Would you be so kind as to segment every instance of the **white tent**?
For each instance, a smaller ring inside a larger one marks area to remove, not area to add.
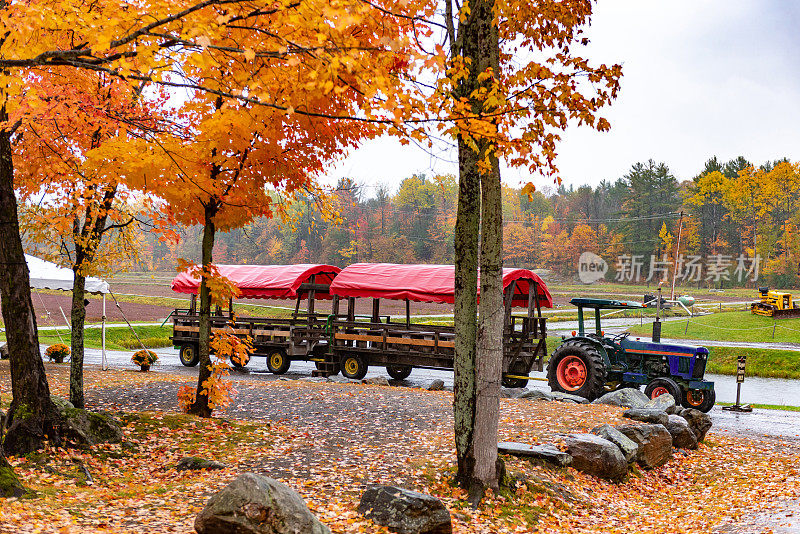
[[[25,256],[29,271],[31,288],[38,289],[48,289],[73,291],[74,274],[71,269],[60,267],[55,264],[27,254]],[[100,278],[92,277],[86,277],[85,290],[90,293],[103,295],[101,327],[102,335],[102,367],[106,368],[106,354],[105,350],[106,332],[106,300],[105,295],[110,292],[109,284]]]
[[[30,284],[32,288],[39,289],[50,289],[70,291],[73,289],[74,272],[70,269],[64,268],[36,257],[26,254],[25,256],[30,274]],[[94,277],[86,277],[85,290],[90,293],[95,293],[106,294],[110,292],[109,286],[107,282],[101,279]]]

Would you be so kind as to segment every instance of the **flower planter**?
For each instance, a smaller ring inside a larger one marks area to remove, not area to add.
[[[140,365],[140,371],[143,372],[148,372],[150,369],[150,364]]]

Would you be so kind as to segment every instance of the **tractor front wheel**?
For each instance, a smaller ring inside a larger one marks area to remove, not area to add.
[[[646,387],[644,393],[648,398],[653,399],[664,394],[670,394],[675,400],[676,404],[680,403],[682,398],[681,388],[673,379],[664,377],[666,378],[657,378],[651,381]]]
[[[552,390],[577,395],[592,400],[602,395],[605,391],[606,375],[607,371],[600,351],[593,344],[579,340],[565,342],[554,351],[548,363],[548,382]]]
[[[716,399],[715,390],[707,390],[689,389],[683,396],[681,403],[685,408],[693,408],[701,411],[705,413],[709,412],[715,404]]]

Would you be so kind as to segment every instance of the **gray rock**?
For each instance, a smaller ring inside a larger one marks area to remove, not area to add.
[[[443,391],[454,392],[454,390],[453,386],[445,386],[443,389]]]
[[[628,468],[628,463],[619,448],[612,442],[594,434],[572,434],[564,438],[568,448],[567,452],[572,456],[572,467],[592,475],[613,480],[619,480],[627,474]]]
[[[507,454],[520,457],[539,459],[557,466],[563,467],[571,465],[572,461],[572,457],[568,454],[551,445],[531,445],[514,442],[500,442],[498,445],[498,453],[503,454]]]
[[[688,449],[697,449],[698,445],[698,441],[696,436],[690,427],[687,420],[680,416],[676,415],[669,415],[669,420],[666,427],[672,437],[674,447]]]
[[[592,429],[592,433],[597,435],[615,444],[620,450],[628,463],[635,461],[638,451],[638,445],[611,425],[604,424]]]
[[[520,398],[524,394],[529,391],[525,388],[509,388],[501,387],[501,398]]]
[[[287,486],[273,479],[251,473],[245,473],[236,478],[227,486],[211,497],[195,520],[195,530],[201,534],[330,534],[330,529],[318,521],[298,494]]]
[[[444,389],[444,381],[440,379],[436,379],[431,382],[427,388],[428,391],[440,391]]]
[[[643,467],[647,469],[658,467],[666,463],[672,456],[672,438],[670,434],[664,426],[659,424],[632,424],[628,425],[622,425],[615,427],[622,433],[638,445],[638,449],[636,461]]]
[[[371,385],[388,386],[390,385],[387,378],[383,376],[378,376],[374,377],[366,378],[362,380],[362,384],[367,385]]]
[[[666,393],[650,400],[645,404],[644,408],[649,409],[656,409],[668,413],[672,413],[676,406],[676,401],[671,394]]]
[[[0,360],[8,359],[10,358],[9,351],[7,344],[7,343],[2,344],[4,345],[0,345]]]
[[[213,470],[223,469],[227,467],[225,464],[218,462],[197,457],[185,457],[178,462],[175,468],[177,471],[196,470],[206,469]]]
[[[633,388],[623,388],[606,394],[591,402],[594,404],[605,404],[629,408],[641,408],[649,401],[648,397],[643,393],[637,389]]]
[[[63,414],[67,409],[75,409],[75,407],[70,401],[57,396],[51,394],[50,396],[51,402],[55,405],[59,412]]]
[[[452,530],[450,514],[441,501],[431,496],[417,492],[391,486],[372,486],[364,492],[357,511],[379,525],[387,527],[390,531],[402,534],[450,534]]]
[[[687,408],[680,412],[680,416],[687,420],[690,427],[700,442],[704,441],[707,433],[712,425],[711,417],[707,414],[692,408]]]
[[[665,426],[668,422],[668,416],[664,411],[650,408],[632,408],[623,412],[623,417],[637,421],[647,423],[660,424]]]
[[[313,376],[309,377],[304,377],[297,380],[298,381],[304,382],[319,383],[325,382],[328,380],[324,377],[318,376]]]
[[[558,401],[571,402],[582,404],[587,404],[590,402],[588,399],[579,396],[561,392],[552,392],[551,394],[554,399]]]
[[[551,401],[555,400],[555,396],[549,392],[539,389],[532,389],[522,394],[519,398],[523,399],[527,399],[533,401],[539,400],[546,401]]]
[[[326,381],[330,383],[349,383],[350,379],[340,375],[333,375],[328,377],[327,377]]]
[[[67,408],[62,411],[61,430],[63,436],[72,441],[83,444],[94,445],[101,443],[118,443],[122,441],[123,434],[121,429],[112,417],[76,408]]]

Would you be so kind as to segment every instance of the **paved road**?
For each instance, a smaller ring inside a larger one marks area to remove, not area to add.
[[[722,411],[718,405],[711,412],[716,432],[745,434],[755,436],[768,436],[800,439],[800,412],[756,409],[752,414],[738,414]],[[800,405],[800,380],[748,378],[742,388],[742,402],[770,404]],[[197,368],[186,368],[180,364],[177,350],[170,348],[155,349],[160,361],[154,369],[193,377],[197,376]],[[453,372],[415,369],[403,385],[425,387],[433,380],[438,378],[444,381],[446,386],[453,386]],[[708,379],[715,381],[718,401],[735,402],[736,389],[735,378],[731,376],[709,375]],[[256,376],[265,380],[275,380],[279,378],[267,370],[264,358],[256,358],[248,365],[249,377]],[[130,351],[107,351],[108,366],[115,368],[131,368]],[[310,376],[315,366],[310,362],[293,362],[290,371],[284,376],[290,378],[301,378]],[[88,364],[101,364],[101,355],[98,349],[87,349],[85,359]],[[550,390],[545,381],[531,381],[527,387]],[[377,367],[371,369],[367,376],[386,376],[383,368]],[[231,378],[235,380],[245,375],[233,371]],[[544,373],[532,373],[536,377],[544,379]]]

